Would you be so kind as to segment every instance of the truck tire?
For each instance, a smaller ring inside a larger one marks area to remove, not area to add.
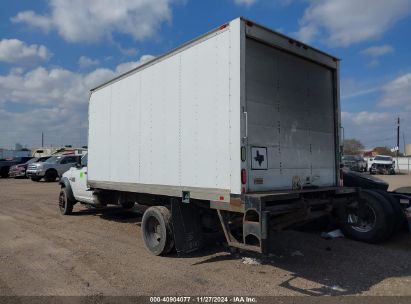
[[[362,190],[360,197],[365,203],[365,207],[361,215],[358,214],[358,206],[346,206],[340,210],[341,229],[345,235],[353,239],[370,243],[378,243],[387,239],[392,235],[394,228],[395,214],[390,202],[380,194],[371,190]],[[357,221],[359,221],[358,225],[352,225]]]
[[[9,177],[9,167],[2,167],[0,171],[0,177],[5,178]]]
[[[394,233],[398,232],[401,228],[402,226],[406,224],[406,218],[402,207],[401,206],[399,201],[392,196],[386,191],[375,189],[371,190],[374,191],[381,195],[388,201],[389,201],[393,209],[394,213],[394,219],[393,217],[394,224],[394,228],[393,233]]]
[[[135,203],[136,202],[129,201],[121,203],[122,208],[125,209],[132,209],[134,207]]]
[[[59,207],[61,214],[66,215],[68,215],[72,214],[73,207],[76,202],[71,199],[67,188],[63,187],[60,192],[59,197]]]
[[[31,177],[31,180],[35,182],[39,182],[41,179],[41,177]]]
[[[344,170],[343,171],[342,173],[344,186],[351,187],[359,187],[363,189],[376,189],[387,190],[389,186],[389,184],[382,180],[374,176],[372,176],[356,172]]]
[[[154,206],[147,209],[144,214],[142,220],[142,234],[145,245],[148,251],[152,254],[157,256],[166,254],[170,252],[174,247],[174,241],[171,222],[171,214],[170,210],[163,206]]]
[[[48,182],[53,182],[57,180],[55,179],[59,176],[58,175],[57,171],[53,169],[50,169],[46,171],[45,176],[45,180]]]

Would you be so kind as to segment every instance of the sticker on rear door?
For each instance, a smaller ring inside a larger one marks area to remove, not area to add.
[[[267,170],[268,168],[267,152],[267,148],[265,147],[251,147],[252,161],[252,169],[255,170]]]

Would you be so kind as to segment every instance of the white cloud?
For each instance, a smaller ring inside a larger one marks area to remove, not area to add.
[[[46,108],[39,107],[27,112],[9,112],[0,108],[0,128],[2,135],[0,142],[0,147],[12,148],[14,143],[20,141],[29,147],[39,147],[41,144],[41,132],[44,131],[46,145],[61,145],[70,144],[74,146],[80,146],[87,145],[87,108],[85,104],[71,109],[55,106]]]
[[[236,5],[240,6],[244,6],[249,7],[260,1],[261,0],[233,0]],[[276,4],[274,5],[285,6],[290,5],[291,3],[295,1],[296,0],[269,0],[270,2]]]
[[[143,40],[155,36],[162,24],[166,22],[171,22],[171,3],[179,0],[120,0],[116,1],[106,0],[49,0],[50,13],[44,15],[40,15],[32,11],[26,11],[20,12],[10,20],[16,23],[23,23],[40,29],[46,32],[55,29],[66,40],[72,42],[95,42],[105,38],[110,38],[113,33],[118,33],[130,35],[136,40]]]
[[[16,16],[11,18],[11,21],[15,23],[25,23],[29,25],[34,27],[39,28],[44,31],[47,32],[50,30],[53,25],[52,19],[50,17],[38,15],[33,11],[22,11],[24,12],[19,12]]]
[[[386,54],[390,53],[394,51],[394,49],[392,46],[388,45],[383,45],[379,46],[373,46],[365,49],[361,51],[361,53],[375,58],[378,57],[380,57]]]
[[[363,111],[361,112],[352,113],[348,112],[342,112],[342,119],[345,121],[349,121],[354,124],[358,126],[359,125],[370,125],[378,123],[387,122],[392,117],[392,113],[382,112],[373,112]]]
[[[98,59],[93,59],[86,56],[81,56],[78,61],[79,67],[81,68],[85,68],[96,65],[100,64]]]
[[[355,0],[311,0],[309,7],[305,10],[304,15],[300,21],[300,29],[295,35],[300,39],[306,42],[310,42],[319,37],[324,36],[327,43],[333,46],[346,46],[363,41],[380,38],[393,24],[411,13],[411,1],[407,0],[363,0],[359,1]]]
[[[22,41],[17,39],[2,39],[0,42],[0,61],[11,63],[20,64],[31,64],[36,63],[40,61],[44,61],[48,60],[51,56],[51,54],[47,48],[43,45],[33,44],[29,45]]]
[[[368,148],[372,148],[378,146],[384,146],[393,147],[396,142],[396,120],[399,114],[394,112],[370,112],[365,111],[356,113],[350,112],[342,112],[342,123],[344,130],[345,138],[354,138],[358,139]],[[401,131],[405,134],[411,134],[411,112],[403,111],[400,114],[401,119],[403,122]]]
[[[365,49],[360,52],[361,54],[369,56],[371,60],[368,64],[369,67],[374,67],[379,65],[380,61],[379,62],[379,57],[394,52],[394,48],[392,46],[388,45],[383,45],[379,46],[373,46]]]
[[[257,0],[234,0],[234,3],[237,5],[241,5],[250,6],[257,2]]]
[[[87,103],[90,89],[102,83],[154,58],[150,55],[144,55],[137,61],[131,61],[120,64],[114,69],[98,68],[88,73],[83,74],[60,68],[54,68],[48,69],[40,67],[27,71],[20,69],[13,69],[6,75],[0,77],[0,134],[0,147],[13,147],[15,142],[19,141],[30,146],[38,146],[41,131],[45,131],[46,144],[72,144],[78,146],[87,145]],[[30,110],[23,112],[14,112],[6,109],[5,105],[16,103],[23,105]]]
[[[383,91],[384,93],[382,99],[380,100],[379,105],[385,107],[398,107],[403,110],[404,109],[411,110],[411,73],[407,73],[395,79],[384,86],[383,87]]]
[[[113,70],[105,68],[99,68],[87,74],[82,74],[58,67],[49,69],[42,67],[38,67],[25,73],[18,70],[12,70],[7,76],[0,76],[0,102],[10,102],[41,105],[56,105],[69,107],[74,104],[81,104],[87,101],[89,90],[101,83],[121,74],[144,63],[153,58],[151,55],[144,55],[137,61],[133,61],[120,64]]]

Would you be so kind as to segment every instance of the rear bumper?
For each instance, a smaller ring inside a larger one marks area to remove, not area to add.
[[[329,187],[327,188],[282,191],[276,191],[253,193],[249,193],[238,196],[232,196],[229,203],[219,202],[214,201],[210,202],[210,207],[216,209],[226,237],[227,241],[230,246],[261,252],[265,252],[267,248],[268,234],[268,230],[281,230],[296,224],[300,224],[325,215],[329,214],[334,208],[338,208],[339,204],[344,204],[356,197],[359,192],[359,188],[339,187]],[[242,230],[241,239],[235,236],[232,230],[233,216],[238,218],[242,217]]]

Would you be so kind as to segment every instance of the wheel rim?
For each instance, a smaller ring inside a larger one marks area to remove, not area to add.
[[[60,193],[59,198],[59,207],[61,211],[62,209],[62,212],[65,208],[66,203],[65,200],[65,195],[62,193]]]
[[[353,230],[355,230],[359,232],[364,233],[372,231],[375,225],[376,221],[376,216],[375,212],[370,206],[366,205],[366,209],[364,213],[364,216],[360,218],[358,214],[358,209],[356,213],[349,213],[348,216],[348,223],[353,225],[351,226]]]
[[[156,247],[161,243],[162,237],[162,231],[160,223],[157,219],[156,217],[152,216],[148,219],[146,226],[147,230],[147,241],[151,248],[152,247]]]

